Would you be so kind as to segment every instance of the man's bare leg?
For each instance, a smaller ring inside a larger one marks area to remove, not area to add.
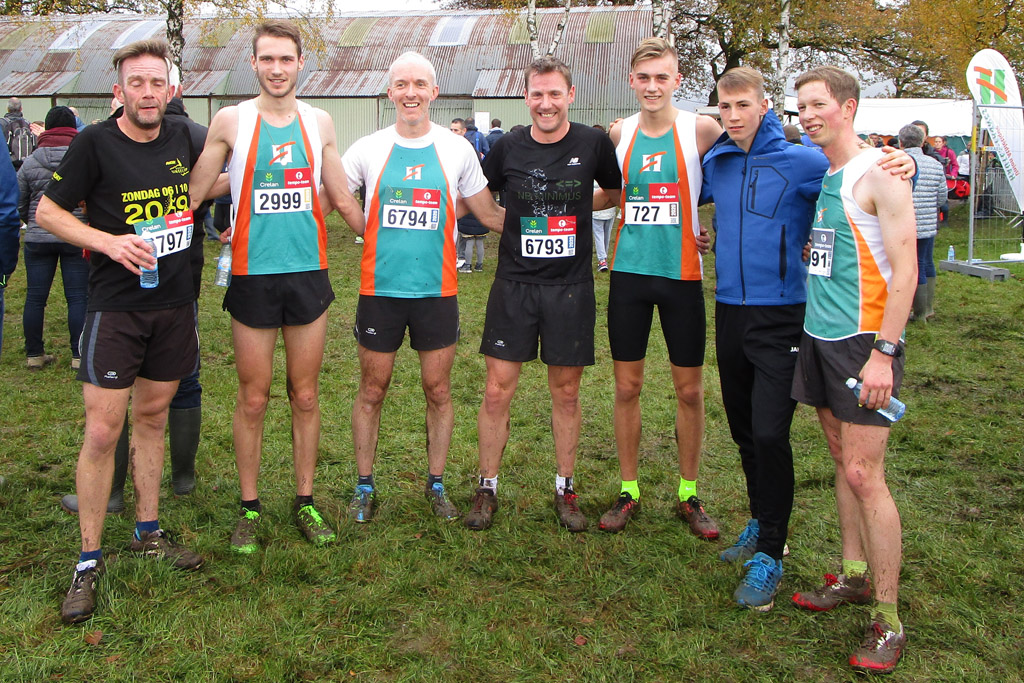
[[[623,481],[636,481],[638,477],[638,454],[642,431],[641,409],[639,400],[644,380],[644,360],[637,361],[614,361],[615,388],[613,421],[615,438],[620,469],[620,476]]]
[[[697,480],[704,433],[705,419],[704,394],[702,380],[702,366],[692,367],[684,367],[672,365],[671,369],[677,402],[676,411],[676,431],[680,477],[693,481]]]
[[[104,389],[86,382],[83,386],[86,422],[83,445],[79,455],[76,473],[76,489],[79,505],[79,519],[83,552],[100,550],[102,533],[111,486],[114,464],[113,460],[114,450],[123,426],[131,388],[119,389]]]
[[[354,402],[351,421],[358,476],[367,476],[372,475],[378,440],[381,409],[391,380],[396,352],[387,353],[372,351],[359,344],[358,355],[360,366],[360,385]]]
[[[455,356],[456,344],[444,348],[428,351],[419,351],[421,370],[421,379],[426,402],[427,457],[429,474],[437,476],[443,475],[450,446],[454,423],[454,414],[451,395],[450,375]]]
[[[252,328],[232,319],[232,330],[236,369],[239,380],[239,386],[233,423],[233,434],[242,500],[254,500],[258,498],[258,481],[261,457],[264,423],[273,373],[273,356],[278,333],[277,329]]]
[[[485,356],[487,371],[485,392],[478,418],[479,459],[480,475],[486,478],[492,478],[497,476],[504,451],[508,441],[510,429],[510,404],[516,390],[521,369],[522,363]]]
[[[283,326],[282,331],[286,355],[287,386],[292,416],[293,459],[296,481],[296,494],[300,496],[311,496],[320,440],[321,416],[319,404],[319,380],[325,345],[328,313],[324,312],[317,320],[306,325],[296,326]]]
[[[578,446],[581,422],[581,411],[579,399],[579,392],[583,368],[579,366],[560,366],[550,365],[548,369],[548,382],[552,400],[552,428],[555,450],[557,474],[563,477],[569,477],[573,475]]]
[[[138,522],[158,520],[159,496],[165,450],[165,430],[170,402],[177,391],[178,381],[163,382],[150,380],[139,377],[135,382],[132,394],[132,425],[130,450],[135,494],[136,518]]]

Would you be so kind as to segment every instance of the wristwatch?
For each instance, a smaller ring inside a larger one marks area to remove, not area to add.
[[[877,337],[872,347],[883,354],[894,358],[902,355],[902,348],[896,343],[882,339],[878,338]]]

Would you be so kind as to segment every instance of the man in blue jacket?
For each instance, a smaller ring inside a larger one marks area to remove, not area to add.
[[[4,296],[8,279],[15,269],[17,265],[21,224],[17,209],[19,194],[16,171],[13,166],[8,148],[5,144],[0,144],[0,349],[2,349],[3,335],[2,323],[4,315]]]
[[[747,572],[733,595],[738,604],[760,611],[770,610],[782,575],[782,560],[793,501],[794,475],[790,428],[796,404],[790,394],[804,318],[807,271],[802,251],[809,238],[815,205],[829,161],[818,150],[787,143],[780,120],[769,107],[762,76],[752,68],[740,67],[727,71],[718,82],[719,107],[724,133],[704,158],[701,203],[716,203],[716,349],[723,400],[732,436],[739,449],[747,487],[751,517],[736,543],[719,555],[725,562],[743,562]],[[914,164],[901,152],[898,173],[913,173]]]

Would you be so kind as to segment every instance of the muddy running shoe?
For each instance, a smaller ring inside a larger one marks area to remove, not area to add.
[[[579,508],[577,501],[578,497],[573,490],[566,488],[564,494],[555,494],[554,504],[559,523],[570,532],[577,533],[586,531],[588,524],[586,517]]]
[[[735,543],[720,554],[720,559],[725,562],[734,563],[742,563],[754,557],[759,533],[759,522],[755,519],[749,519],[745,528]]]
[[[294,511],[298,528],[308,542],[316,546],[323,546],[333,542],[336,538],[335,532],[323,519],[321,515],[311,503],[303,505],[296,505]]]
[[[170,562],[175,568],[189,570],[200,568],[203,562],[203,557],[178,543],[164,530],[159,529],[153,532],[144,532],[140,538],[136,538],[133,533],[130,548],[132,552],[145,556]]]
[[[716,522],[705,512],[703,503],[696,496],[692,496],[686,501],[679,501],[677,508],[677,513],[680,518],[688,523],[690,529],[693,534],[705,540],[716,540],[719,536],[719,531]]]
[[[61,606],[61,617],[64,622],[70,624],[81,622],[91,617],[95,609],[97,597],[96,586],[100,575],[104,570],[104,561],[100,560],[92,560],[77,564],[72,583]]]
[[[614,533],[620,532],[627,524],[633,516],[640,512],[640,501],[633,499],[631,494],[625,491],[620,493],[619,497],[615,504],[600,518],[599,525],[599,529]]]
[[[375,497],[375,490],[371,485],[361,484],[356,486],[355,492],[349,504],[348,511],[349,518],[355,522],[360,523],[367,523],[371,521],[374,515],[376,506]]]
[[[464,525],[471,530],[485,530],[491,526],[493,514],[498,508],[498,502],[495,493],[491,489],[480,487],[476,491],[471,501],[471,509],[463,519]]]
[[[898,633],[881,617],[876,617],[868,627],[860,647],[851,654],[849,661],[850,666],[859,671],[869,673],[889,673],[896,667],[906,643],[906,637],[902,625]]]
[[[823,612],[831,610],[844,603],[859,604],[868,604],[871,600],[871,590],[870,581],[866,576],[856,577],[837,576],[826,573],[824,585],[810,592],[798,592],[793,595],[792,600],[798,606],[804,609]]]
[[[258,530],[261,525],[261,516],[258,511],[242,508],[240,518],[230,538],[230,546],[233,551],[244,554],[250,554],[255,552],[259,549],[258,538]]]
[[[55,356],[48,354],[44,354],[37,356],[31,356],[27,357],[26,363],[28,370],[39,370],[55,362]]]
[[[748,607],[756,611],[766,612],[771,609],[783,575],[782,563],[764,553],[758,552],[749,560],[744,563],[744,568],[748,571],[734,593],[734,600],[741,606]]]
[[[425,497],[431,505],[434,515],[440,519],[448,521],[458,519],[460,514],[457,508],[450,500],[447,496],[445,489],[442,483],[438,482],[425,489]]]

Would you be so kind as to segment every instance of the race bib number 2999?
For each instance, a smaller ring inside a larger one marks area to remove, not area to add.
[[[560,216],[558,217],[521,217],[521,248],[523,256],[538,258],[559,258],[575,256],[576,238],[576,216]]]
[[[312,211],[312,174],[310,168],[296,168],[258,173],[254,179],[254,192],[253,197],[255,214],[275,214]]]

